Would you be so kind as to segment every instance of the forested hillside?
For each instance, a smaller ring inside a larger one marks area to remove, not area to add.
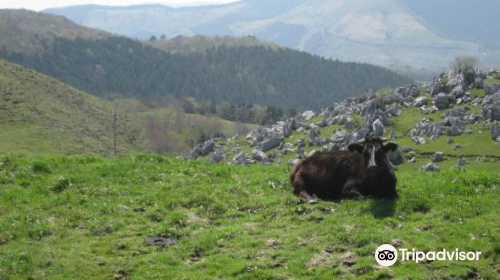
[[[99,40],[88,40],[80,38],[74,39],[56,38],[50,48],[35,55],[2,50],[0,56],[51,76],[85,91],[98,95],[109,93],[117,93],[128,96],[138,97],[169,94],[180,97],[193,97],[200,100],[229,101],[239,104],[258,104],[289,108],[304,109],[308,108],[319,109],[326,104],[330,104],[369,88],[377,89],[399,85],[410,81],[389,71],[372,65],[334,61],[287,49],[274,50],[264,47],[223,47],[208,50],[204,53],[176,54],[169,54],[136,41],[121,37],[113,37]]]
[[[410,81],[382,68],[366,64],[350,63],[328,60],[302,52],[286,49],[252,38],[210,38],[204,41],[197,37],[170,41],[167,45],[180,46],[187,50],[190,44],[195,52],[170,53],[162,40],[147,43],[79,26],[58,16],[19,10],[4,10],[1,14],[7,16],[0,23],[2,38],[0,42],[0,56],[48,75],[87,92],[100,96],[110,93],[141,98],[153,95],[172,95],[178,97],[192,97],[199,101],[230,102],[237,104],[257,104],[282,108],[317,109],[370,88],[376,89],[397,86]],[[18,31],[14,34],[4,30],[12,28]]]

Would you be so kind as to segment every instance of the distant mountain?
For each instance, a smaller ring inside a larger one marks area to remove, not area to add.
[[[56,36],[48,43],[42,40],[43,49],[35,54],[0,45],[0,56],[56,78],[68,84],[95,95],[102,95],[111,93],[142,98],[152,95],[173,95],[179,97],[193,97],[199,100],[220,102],[225,101],[241,104],[257,104],[284,108],[307,109],[317,109],[370,88],[375,89],[400,85],[411,81],[390,71],[377,66],[355,63],[346,63],[325,59],[302,52],[288,49],[263,46],[224,46],[208,49],[204,52],[173,54],[148,46],[141,42],[123,37],[107,37],[102,39],[70,38],[60,38]],[[45,29],[44,21],[32,23],[31,30]],[[42,17],[53,17],[51,14]]]
[[[49,77],[18,65],[0,59],[0,153],[69,154],[90,154],[113,155],[113,105],[101,99],[75,89]],[[119,153],[138,151],[140,147],[140,129],[125,115],[117,114],[117,147]]]
[[[500,37],[495,36],[500,26],[497,16],[500,11],[500,0],[487,0],[476,2],[463,0],[425,1],[403,0],[249,0],[229,4],[193,7],[175,8],[158,5],[148,5],[124,7],[78,6],[45,10],[46,12],[66,16],[80,24],[138,38],[147,38],[164,34],[168,37],[199,34],[208,35],[255,36],[278,44],[335,59],[346,61],[366,62],[382,65],[409,65],[415,67],[437,67],[448,66],[453,57],[463,54],[477,55],[485,66],[500,64]]]

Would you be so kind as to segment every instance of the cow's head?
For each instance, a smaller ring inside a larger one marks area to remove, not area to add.
[[[396,150],[398,146],[394,143],[383,144],[388,140],[384,138],[376,138],[368,137],[358,143],[350,144],[348,147],[349,151],[353,152],[357,152],[363,154],[367,163],[367,169],[371,170],[375,170],[389,163],[386,155],[388,152],[392,152]]]

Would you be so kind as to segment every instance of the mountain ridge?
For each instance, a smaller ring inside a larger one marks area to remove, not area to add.
[[[438,4],[428,1],[416,4],[408,0],[390,0],[376,1],[358,0],[352,1],[338,0],[332,1],[328,0],[258,1],[244,1],[218,6],[206,6],[183,8],[167,8],[159,6],[152,8],[144,5],[141,9],[128,6],[126,12],[114,8],[112,12],[102,7],[93,8],[80,18],[82,24],[134,37],[146,38],[150,36],[165,34],[169,37],[180,35],[224,35],[241,36],[252,35],[278,44],[335,59],[346,61],[365,62],[388,66],[392,64],[434,68],[448,66],[453,57],[464,54],[475,55],[482,59],[483,65],[488,66],[498,65],[500,60],[497,56],[500,49],[500,41],[491,36],[499,25],[495,21],[477,16],[466,21],[464,16],[470,9],[470,4]],[[476,8],[482,11],[500,11],[500,4],[491,0],[486,0]],[[71,16],[67,11],[78,14],[78,6],[65,9],[47,9],[45,12]],[[442,11],[453,16],[453,10],[462,17],[448,21],[438,17],[439,13],[432,10]],[[476,34],[468,35],[475,32],[474,26],[481,29]],[[470,20],[472,28],[466,24]],[[126,14],[127,22],[122,20]]]

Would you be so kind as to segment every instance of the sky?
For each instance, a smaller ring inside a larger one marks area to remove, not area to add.
[[[158,1],[150,0],[46,0],[42,1],[38,0],[0,0],[0,8],[21,8],[38,11],[48,8],[87,4],[95,4],[113,6],[122,6],[140,4],[145,4],[158,3],[173,6],[187,6],[203,4],[230,3],[240,1],[238,0],[156,0]]]

